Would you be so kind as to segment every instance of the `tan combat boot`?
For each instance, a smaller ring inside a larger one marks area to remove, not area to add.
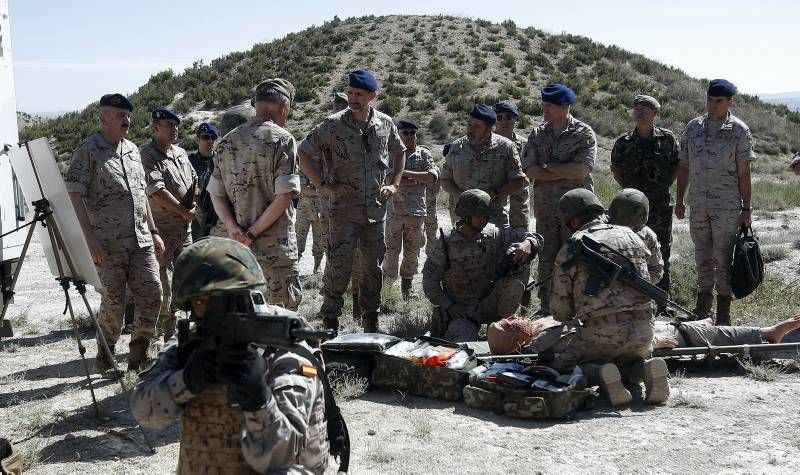
[[[643,378],[645,386],[645,402],[648,404],[660,404],[665,402],[669,397],[670,391],[668,381],[669,372],[665,361],[661,358],[652,358],[645,361],[643,366]]]
[[[129,349],[130,351],[128,359],[128,366],[127,371],[139,371],[143,369],[148,362],[147,352],[149,345],[149,339],[140,337],[131,340],[129,344]]]
[[[703,319],[708,317],[711,312],[711,308],[713,303],[713,294],[710,292],[699,292],[697,295],[696,304],[695,308],[693,312],[699,319]]]
[[[581,368],[586,376],[587,380],[590,385],[598,385],[603,393],[608,397],[612,406],[622,406],[630,403],[632,399],[632,395],[623,385],[620,373],[616,365],[610,363],[601,365],[595,364],[582,364]]]
[[[98,343],[98,349],[95,361],[95,371],[102,376],[105,376],[109,371],[113,370],[114,365],[106,353],[103,349],[102,345]],[[109,345],[109,350],[113,356],[115,352],[115,345]]]
[[[717,297],[717,309],[715,321],[715,326],[730,326],[731,321],[730,310],[732,300],[731,296],[727,296],[718,294]]]

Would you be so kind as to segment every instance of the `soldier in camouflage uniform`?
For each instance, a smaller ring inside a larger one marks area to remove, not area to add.
[[[321,217],[319,202],[319,195],[317,191],[304,174],[300,173],[301,193],[297,208],[297,230],[298,252],[298,260],[300,260],[305,249],[309,228],[312,230],[312,254],[314,258],[314,273],[318,272],[324,252],[323,227],[323,221]]]
[[[196,207],[197,217],[191,224],[192,238],[195,241],[208,235],[211,228],[216,223],[217,218],[213,211],[213,206],[210,201],[206,188],[212,172],[216,158],[213,146],[219,135],[219,131],[215,125],[209,122],[203,122],[197,127],[195,138],[198,145],[198,150],[188,156],[198,178]]]
[[[510,101],[501,101],[494,105],[493,108],[497,115],[497,121],[495,127],[495,133],[512,141],[515,145],[521,157],[527,142],[527,137],[515,131],[515,128],[518,121],[519,113],[515,105]],[[529,223],[529,205],[530,193],[528,183],[516,192],[511,194],[509,198],[509,221],[512,228],[528,229]]]
[[[672,207],[670,203],[670,186],[675,181],[678,165],[678,141],[671,131],[654,125],[654,120],[661,106],[655,98],[645,95],[637,95],[633,102],[633,116],[637,127],[617,139],[611,152],[611,168],[615,181],[624,188],[634,188],[643,192],[649,201],[649,217],[646,225],[656,234],[659,243],[664,269],[663,277],[657,285],[669,293],[670,288],[669,263],[672,238]],[[659,313],[666,309],[659,305]]]
[[[404,298],[410,298],[413,277],[417,273],[419,253],[425,242],[424,228],[427,210],[426,195],[427,185],[437,182],[438,170],[428,149],[417,145],[416,137],[418,126],[413,121],[400,120],[398,126],[405,149],[405,165],[399,191],[394,195],[389,203],[386,225],[386,253],[383,265],[383,272],[386,277],[396,279],[398,275],[398,262],[401,249],[403,254],[403,260],[399,270],[401,280],[401,291]],[[387,176],[387,182],[394,178],[391,170]]]
[[[202,327],[211,292],[242,289],[263,290],[266,283],[258,262],[248,248],[229,239],[210,237],[187,247],[176,262],[173,294],[176,304],[192,312],[192,318],[198,322],[188,340],[179,342],[177,337],[172,338],[162,350],[155,365],[141,375],[131,394],[130,405],[135,419],[144,427],[164,429],[180,418],[181,436],[177,473],[324,473],[328,464],[328,445],[323,387],[314,364],[298,353],[282,350],[261,354],[252,346],[223,345],[212,347],[203,344]],[[211,281],[205,269],[216,269]]]
[[[698,291],[695,314],[703,317],[711,312],[714,288],[717,292],[717,304],[716,321],[718,325],[729,325],[732,293],[730,269],[739,227],[751,225],[751,162],[756,159],[751,132],[746,124],[730,113],[736,88],[730,81],[717,79],[710,82],[707,93],[707,114],[694,119],[687,124],[681,140],[675,213],[679,219],[684,219],[686,209],[684,197],[689,187],[690,233],[694,244],[698,279],[697,285]]]
[[[388,169],[403,170],[405,165],[404,146],[390,117],[372,108],[369,103],[377,97],[378,84],[373,75],[364,69],[349,73],[348,99],[350,108],[328,117],[310,132],[299,148],[300,161],[303,171],[318,190],[329,198],[328,264],[325,270],[322,293],[324,299],[320,312],[326,327],[338,330],[344,294],[350,281],[354,252],[358,248],[363,276],[359,284],[359,294],[363,328],[368,332],[377,331],[382,277],[380,265],[385,253],[384,226],[387,208],[385,203],[398,191],[402,173],[395,174],[392,184],[384,185]],[[330,164],[325,176],[313,157],[321,157],[322,162]]]
[[[301,301],[301,291],[297,261],[297,245],[295,233],[295,214],[292,200],[300,191],[294,136],[284,129],[294,95],[294,87],[282,78],[262,81],[256,88],[256,116],[224,137],[218,146],[218,161],[207,188],[219,218],[224,224],[230,237],[250,247],[256,255],[268,282],[268,302],[296,311]]]
[[[96,369],[102,375],[112,368],[111,356],[104,351],[101,340],[105,340],[112,354],[122,329],[127,284],[136,305],[127,369],[137,370],[144,365],[150,340],[154,337],[156,321],[161,303],[161,289],[157,257],[163,253],[164,245],[158,233],[145,192],[146,180],[138,148],[125,138],[130,126],[130,117],[133,106],[122,94],[107,94],[100,99],[100,131],[85,139],[74,152],[65,177],[65,184],[102,283],[100,308],[98,314],[99,336]]]
[[[567,346],[554,355],[552,366],[565,371],[579,364],[591,384],[599,384],[614,405],[628,404],[632,396],[622,383],[619,366],[629,381],[649,380],[653,392],[649,397],[649,402],[663,402],[668,395],[667,372],[663,359],[644,360],[650,356],[653,333],[653,310],[650,298],[618,280],[613,281],[594,296],[585,292],[592,270],[586,263],[574,259],[574,245],[584,234],[626,256],[632,262],[640,277],[649,278],[647,263],[649,252],[640,238],[629,228],[604,223],[603,206],[592,192],[584,189],[575,189],[564,194],[559,201],[558,210],[564,229],[574,233],[559,251],[555,260],[550,303],[554,319],[575,328],[575,333]],[[612,261],[615,255],[603,252]]]
[[[491,223],[500,228],[509,226],[509,219],[506,210],[509,196],[526,186],[527,182],[521,167],[519,155],[516,145],[510,140],[492,132],[492,127],[496,121],[496,114],[491,107],[481,104],[476,104],[470,114],[467,125],[467,134],[452,143],[441,172],[440,181],[442,188],[451,196],[451,203],[455,201],[465,189],[481,189],[491,196],[493,212],[489,219]]]
[[[658,284],[664,275],[665,264],[662,258],[659,241],[655,232],[645,224],[648,220],[649,212],[649,202],[645,194],[636,189],[626,188],[617,193],[613,198],[609,206],[608,213],[609,223],[621,226],[627,226],[637,234],[645,244],[650,254],[647,264],[651,284]]]
[[[796,175],[800,175],[800,151],[798,151],[794,156],[793,160],[790,162],[789,169]]]
[[[562,84],[551,84],[542,88],[541,93],[545,122],[533,129],[529,136],[522,161],[526,175],[533,183],[534,215],[536,219],[536,231],[543,236],[544,245],[539,256],[538,271],[538,281],[551,280],[554,259],[559,249],[571,233],[563,228],[556,211],[559,200],[564,193],[575,188],[593,189],[591,174],[597,156],[596,137],[590,126],[574,118],[570,113],[570,105],[575,103],[576,95],[570,88]],[[539,288],[540,315],[549,314],[549,292],[550,284],[546,283]]]
[[[425,263],[423,271],[423,290],[435,307],[434,312],[432,334],[454,342],[475,341],[478,337],[480,326],[516,314],[525,285],[520,278],[542,245],[541,237],[523,230],[507,227],[499,228],[487,221],[497,211],[490,196],[482,190],[473,189],[464,191],[457,202],[456,211],[460,219],[449,233],[439,237]],[[513,256],[513,267],[508,261],[507,256]]]
[[[194,200],[194,196],[188,198],[189,208],[184,205],[188,193],[193,193],[193,184],[197,184],[197,176],[184,149],[173,144],[178,140],[179,117],[168,109],[161,108],[152,111],[153,140],[139,149],[146,175],[147,185],[146,190],[154,218],[166,250],[159,258],[162,298],[161,309],[159,314],[158,329],[163,333],[165,342],[175,333],[176,311],[171,298],[171,284],[175,259],[185,246],[191,243],[190,224],[197,216]]]

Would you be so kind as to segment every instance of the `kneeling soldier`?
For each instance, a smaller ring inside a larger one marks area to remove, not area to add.
[[[187,247],[176,260],[172,296],[181,308],[190,309],[197,322],[190,339],[180,333],[166,344],[154,366],[142,374],[131,396],[131,407],[136,420],[145,427],[164,428],[179,417],[181,421],[181,442],[177,473],[243,473],[296,470],[323,474],[328,464],[328,444],[323,383],[312,361],[296,353],[284,350],[268,351],[262,356],[252,344],[215,344],[218,338],[207,330],[207,320],[212,318],[211,293],[248,289],[265,291],[266,282],[256,257],[243,245],[224,238],[209,237]]]
[[[426,296],[435,306],[432,333],[452,341],[473,341],[477,339],[481,324],[490,323],[515,314],[526,286],[520,279],[542,245],[541,236],[520,229],[504,228],[500,229],[487,221],[493,213],[491,197],[483,190],[473,189],[462,193],[458,199],[455,210],[460,219],[453,230],[446,235],[442,232],[425,264],[423,271],[423,286]]]

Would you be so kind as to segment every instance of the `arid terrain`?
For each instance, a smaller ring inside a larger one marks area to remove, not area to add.
[[[612,409],[601,400],[566,420],[537,422],[517,420],[465,407],[463,403],[452,403],[372,389],[355,399],[340,402],[352,437],[351,473],[515,473],[548,472],[773,472],[796,473],[800,468],[800,376],[756,365],[748,373],[731,360],[709,366],[700,362],[671,364],[671,400],[664,406],[650,407],[638,400],[622,410]],[[0,343],[0,430],[24,450],[29,473],[170,473],[176,467],[179,435],[177,424],[164,431],[145,431],[157,453],[149,454],[141,432],[128,412],[127,397],[116,383],[91,375],[102,413],[99,418],[95,415],[79,354],[64,309],[63,293],[48,271],[41,246],[36,241],[24,265],[14,304],[9,310],[17,336]],[[788,284],[795,279],[799,253],[791,244],[797,231],[797,212],[774,213],[758,221],[763,241],[785,249],[780,259],[768,265],[769,272]],[[89,364],[92,368],[96,347],[85,309],[73,289],[72,293]],[[320,301],[314,290],[308,290],[302,311],[311,312]],[[676,228],[676,250],[680,254],[687,231]],[[752,321],[775,321],[770,315],[757,315]],[[96,293],[90,292],[89,299],[94,307],[100,302]],[[302,269],[310,268],[310,252],[304,257]],[[118,347],[127,348],[127,335]],[[133,374],[124,380],[131,385]]]

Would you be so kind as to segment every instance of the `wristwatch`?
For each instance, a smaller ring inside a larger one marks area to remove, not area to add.
[[[543,169],[547,169],[548,167],[548,162],[546,162],[541,165],[542,170]]]
[[[255,241],[257,237],[252,233],[250,229],[247,229],[245,232],[245,236],[249,239],[253,241]]]

